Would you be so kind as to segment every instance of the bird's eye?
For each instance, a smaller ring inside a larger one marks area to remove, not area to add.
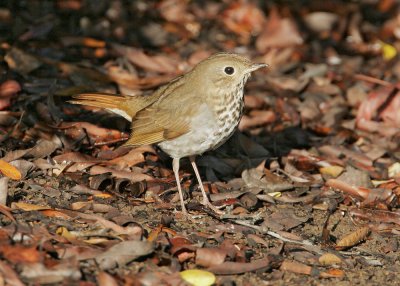
[[[229,66],[227,67],[225,67],[224,72],[228,75],[232,75],[234,72],[235,71],[233,67]]]

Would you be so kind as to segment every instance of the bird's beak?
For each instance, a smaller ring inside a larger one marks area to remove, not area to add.
[[[246,71],[248,73],[249,73],[264,67],[268,67],[268,65],[263,63],[257,63],[259,64],[254,64],[249,67]]]

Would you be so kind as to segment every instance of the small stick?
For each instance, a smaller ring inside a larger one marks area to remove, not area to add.
[[[354,77],[356,79],[372,83],[384,86],[389,87],[393,86],[393,84],[389,82],[376,78],[367,75],[361,74],[355,74]]]

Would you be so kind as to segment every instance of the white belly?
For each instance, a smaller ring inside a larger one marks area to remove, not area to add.
[[[232,123],[225,126],[221,125],[221,121],[217,120],[214,114],[205,103],[199,107],[199,111],[197,116],[193,117],[190,124],[192,130],[187,133],[174,139],[162,142],[158,144],[162,150],[174,158],[180,158],[194,155],[198,155],[216,147],[225,142],[233,133],[238,122]]]

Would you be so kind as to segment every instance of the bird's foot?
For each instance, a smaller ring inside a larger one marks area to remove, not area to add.
[[[213,205],[207,198],[203,198],[203,200],[201,204],[204,206],[208,207],[209,208],[217,214],[220,215],[222,215],[226,213],[222,211]]]

